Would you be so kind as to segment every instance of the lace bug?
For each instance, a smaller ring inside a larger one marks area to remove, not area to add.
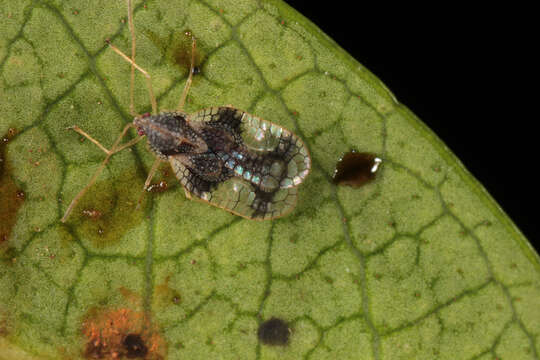
[[[104,151],[107,155],[88,183],[73,199],[61,220],[65,222],[81,197],[96,180],[113,154],[133,145],[146,137],[150,148],[157,156],[145,182],[144,191],[148,188],[161,161],[168,161],[184,189],[187,198],[196,198],[240,216],[250,219],[267,220],[284,216],[294,209],[298,194],[297,186],[305,180],[311,168],[311,160],[307,149],[301,139],[289,130],[231,106],[212,107],[190,114],[184,113],[183,108],[193,78],[196,41],[192,35],[191,63],[189,75],[176,111],[158,112],[150,75],[134,61],[136,40],[134,28],[132,2],[128,0],[128,20],[132,43],[131,58],[107,41],[112,49],[131,65],[130,94],[130,111],[134,118],[133,122],[125,126],[121,134],[109,150],[77,126],[70,127],[91,141]],[[146,77],[153,112],[139,115],[134,111],[133,86],[135,69]],[[140,136],[123,144],[119,144],[130,128],[135,128]]]

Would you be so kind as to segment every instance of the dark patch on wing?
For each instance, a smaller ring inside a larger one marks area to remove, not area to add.
[[[189,165],[190,170],[195,174],[199,176],[203,179],[209,181],[221,182],[226,180],[230,178],[224,170],[228,170],[223,166],[223,162],[213,153],[207,152],[207,153],[192,155],[190,157],[191,165]]]
[[[185,179],[185,188],[199,197],[203,192],[210,192],[216,188],[221,183],[233,177],[233,172],[223,166],[222,162],[212,153],[207,153],[190,156],[191,165],[183,164],[185,170],[181,173],[176,174],[183,184]]]
[[[210,120],[206,122],[200,134],[210,149],[215,152],[223,151],[224,152],[229,152],[243,145],[243,140],[241,134],[241,124],[242,112],[222,106],[216,114],[210,115]]]
[[[283,160],[287,163],[299,152],[299,148],[296,143],[296,138],[291,134],[288,136],[282,136],[279,140],[279,145],[267,156],[272,156],[275,158]]]
[[[251,206],[254,210],[254,213],[252,214],[252,218],[263,218],[268,212],[268,205],[273,203],[273,199],[276,193],[279,189],[278,187],[275,191],[269,192],[265,192],[259,188],[255,188],[255,198]]]
[[[232,108],[226,107],[220,107],[218,113],[211,116],[211,120],[208,121],[208,125],[220,127],[224,128],[232,132],[240,134],[241,128],[241,124],[242,112],[238,110]]]

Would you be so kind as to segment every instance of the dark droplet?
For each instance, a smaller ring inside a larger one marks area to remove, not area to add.
[[[334,183],[340,185],[345,185],[358,188],[375,179],[377,171],[379,170],[382,160],[372,153],[361,153],[354,151],[350,151],[343,156],[337,163],[333,178]]]
[[[136,358],[140,357],[141,358],[145,357],[148,352],[148,349],[140,335],[136,334],[128,334],[123,341],[123,346],[127,352],[126,354],[127,358]]]
[[[98,219],[100,218],[102,214],[99,210],[93,209],[86,209],[82,211],[82,214],[88,218],[93,219]]]
[[[260,325],[258,329],[258,337],[261,342],[267,345],[278,345],[283,346],[287,344],[289,339],[290,334],[290,330],[286,322],[280,319],[276,318],[271,318]]]
[[[168,186],[168,183],[165,181],[163,180],[156,184],[151,184],[147,189],[148,192],[157,193],[161,193],[167,190]]]

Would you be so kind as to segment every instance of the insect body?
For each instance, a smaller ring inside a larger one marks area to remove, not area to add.
[[[297,196],[297,187],[309,173],[310,165],[310,158],[302,141],[288,130],[232,107],[213,107],[190,115],[180,112],[165,112],[152,116],[148,115],[134,119],[134,124],[147,136],[150,147],[158,157],[169,161],[177,177],[189,195],[193,195],[211,204],[225,209],[243,217],[255,219],[271,219],[285,215],[294,208]]]
[[[267,220],[283,216],[292,211],[296,203],[298,185],[303,182],[310,170],[311,160],[304,144],[295,134],[277,125],[230,106],[208,108],[190,115],[182,111],[192,81],[196,43],[193,36],[190,72],[183,91],[177,111],[158,113],[150,75],[135,62],[135,38],[131,0],[127,0],[128,8],[128,20],[132,41],[131,58],[110,43],[110,48],[131,64],[130,99],[130,111],[134,117],[133,123],[127,124],[110,150],[75,125],[71,128],[87,138],[108,154],[86,186],[77,194],[68,207],[61,221],[65,222],[79,200],[96,180],[113,154],[137,143],[146,135],[150,147],[157,156],[144,185],[146,191],[160,162],[168,161],[185,190],[187,198],[195,197],[240,216],[251,219]],[[153,114],[137,115],[134,110],[133,95],[134,70],[141,72],[146,78]],[[122,139],[133,126],[141,136],[120,145]]]

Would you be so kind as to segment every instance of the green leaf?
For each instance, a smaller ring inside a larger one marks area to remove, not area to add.
[[[295,359],[406,359],[523,358],[538,359],[540,351],[540,262],[537,254],[494,201],[441,142],[372,75],[293,9],[276,0],[156,1],[136,2],[137,62],[150,73],[161,109],[176,109],[185,81],[190,48],[183,34],[188,29],[198,38],[198,63],[202,73],[195,76],[186,107],[189,113],[208,106],[231,104],[290,129],[304,139],[313,157],[313,171],[299,189],[299,204],[291,215],[274,221],[259,222],[242,219],[206,204],[187,200],[181,187],[164,167],[153,182],[166,181],[167,190],[146,194],[142,210],[133,209],[154,158],[144,143],[116,154],[65,225],[59,221],[67,206],[105,157],[101,149],[65,127],[77,125],[109,147],[129,120],[129,65],[104,44],[106,38],[128,54],[130,46],[126,5],[120,1],[5,1],[0,3],[0,135],[7,139],[0,146],[0,359],[85,358],[144,355],[148,359],[266,358]],[[359,188],[333,185],[332,176],[338,159],[350,149],[377,154],[384,162],[375,180]],[[144,78],[137,73],[135,97],[138,112],[151,110]]]

